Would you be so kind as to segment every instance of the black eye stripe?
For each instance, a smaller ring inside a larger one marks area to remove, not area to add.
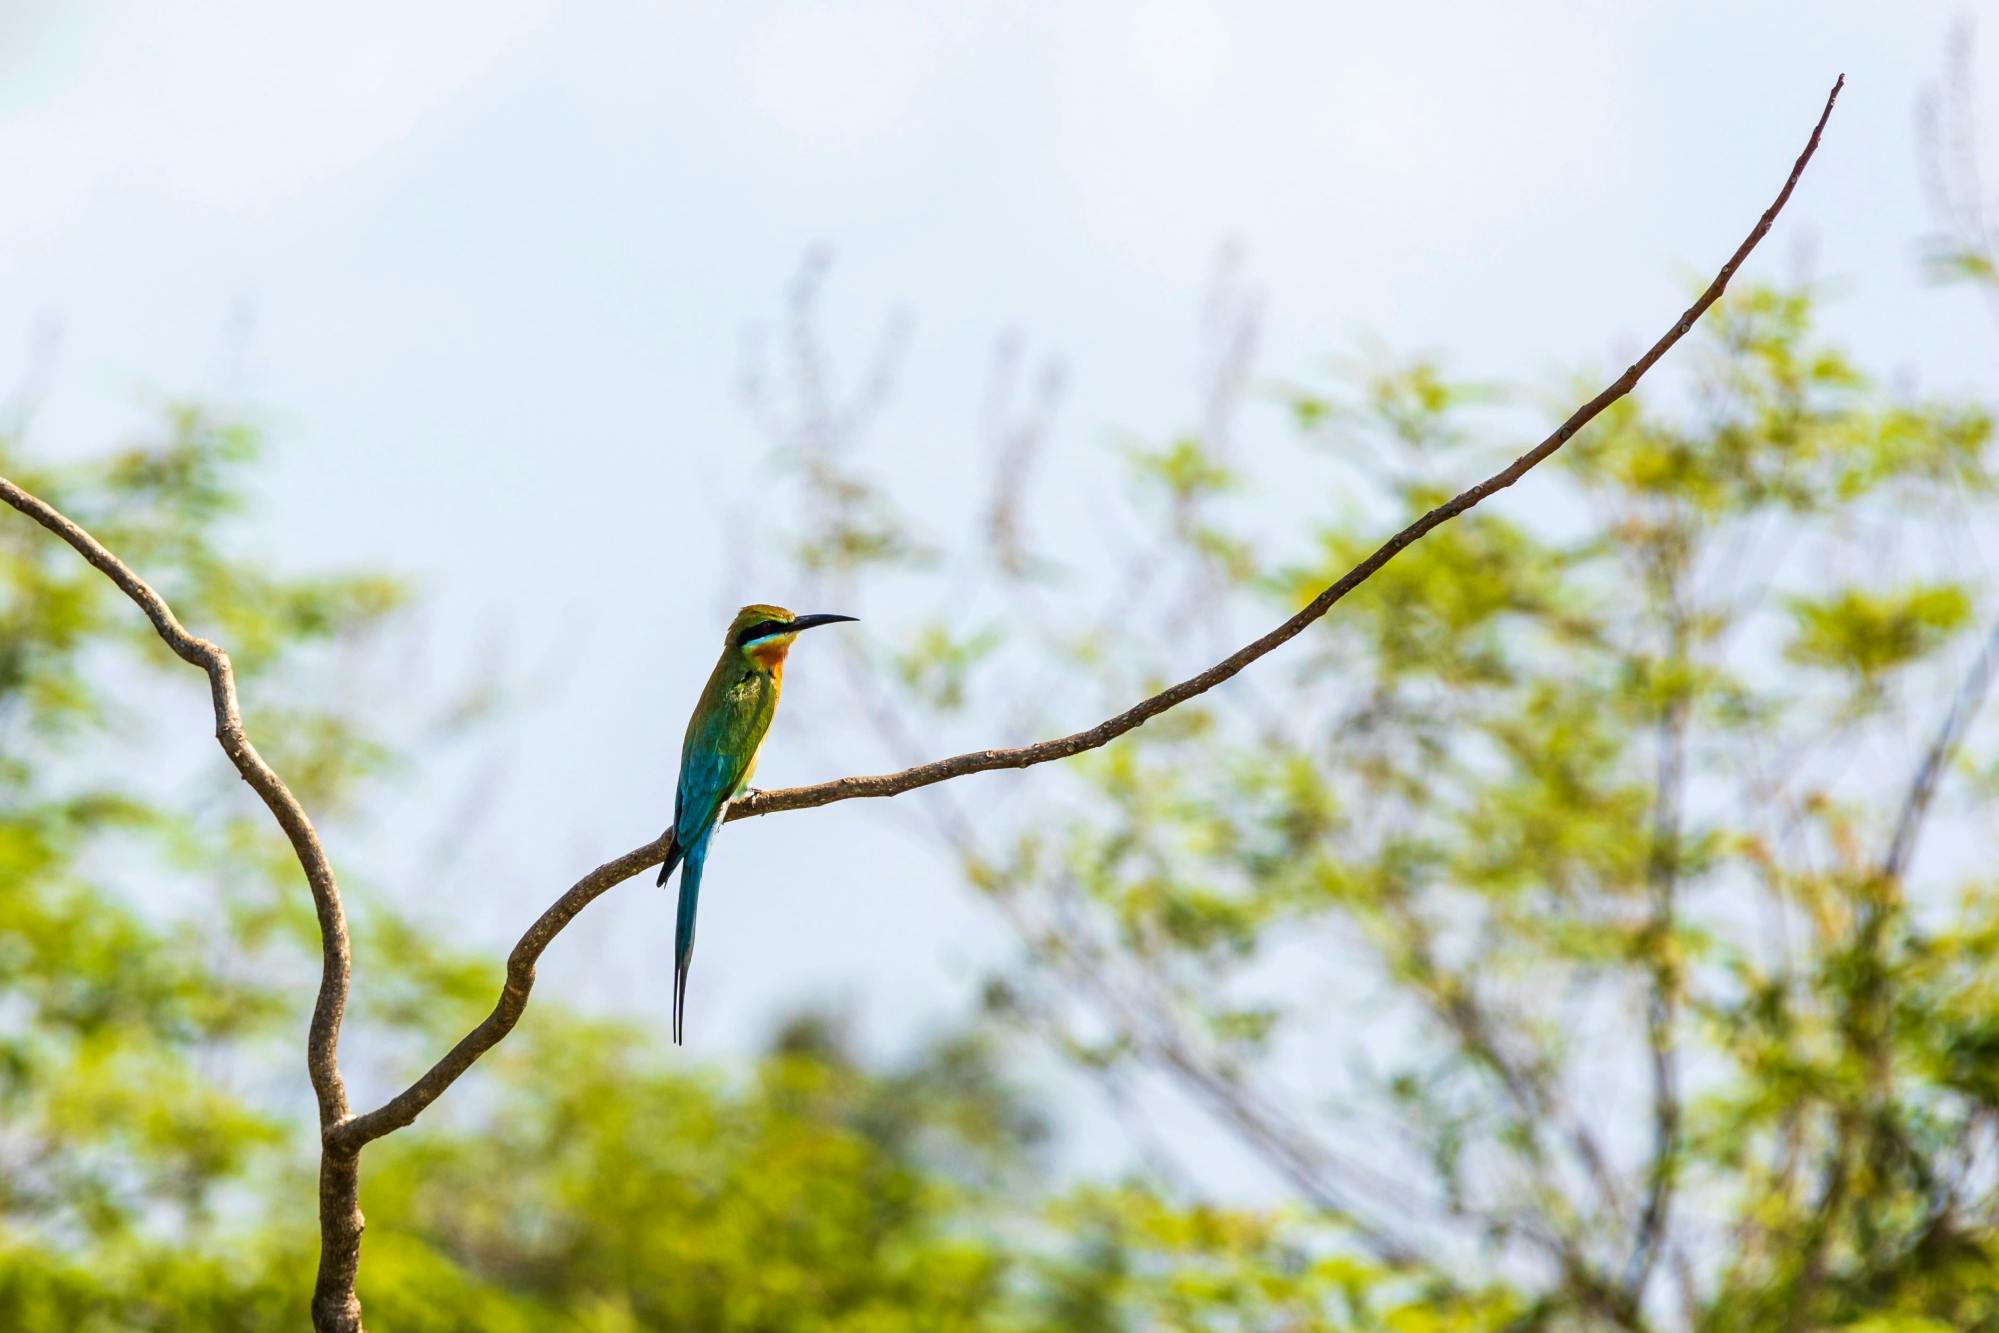
[[[738,635],[736,642],[738,647],[744,647],[754,640],[767,634],[784,630],[787,626],[787,622],[772,620],[764,620],[747,628]]]

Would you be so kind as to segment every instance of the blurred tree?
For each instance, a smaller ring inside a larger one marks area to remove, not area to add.
[[[1362,1300],[1414,1290],[1428,1315],[1548,1328],[1999,1328],[1999,1086],[1986,1071],[1999,1022],[1989,957],[1999,934],[1999,888],[1979,859],[1999,767],[1977,715],[1999,658],[1991,580],[1976,534],[1991,521],[1991,420],[1981,406],[1892,395],[1818,333],[1811,291],[1757,289],[1716,310],[1694,369],[1671,391],[1619,404],[1564,453],[1529,522],[1492,512],[1440,529],[1381,571],[1291,656],[965,818],[948,789],[924,793],[936,834],[1018,934],[1022,963],[989,987],[993,1011],[1045,1040],[1097,1083],[1154,1156],[1196,1181],[1207,1153],[1151,1123],[1163,1097],[1192,1103],[1332,1230],[1281,1260],[1278,1216],[1177,1211],[1110,1193],[1077,1207],[1164,1264],[1115,1284],[1119,1301],[1171,1326],[1337,1327],[1356,1314],[1340,1264],[1372,1254]],[[1281,394],[1303,449],[1250,471],[1229,439],[1246,377],[1229,362],[1200,387],[1196,431],[1127,452],[1129,472],[1083,502],[1111,548],[1067,569],[1015,522],[952,561],[914,565],[898,553],[933,547],[921,530],[844,543],[839,532],[897,509],[852,477],[834,491],[801,466],[792,525],[803,562],[867,616],[870,589],[940,579],[940,611],[853,677],[906,683],[880,741],[895,763],[989,734],[990,717],[1016,715],[1021,736],[1058,733],[1183,673],[1211,641],[1229,647],[1330,584],[1391,528],[1444,499],[1521,416],[1522,397],[1376,352],[1320,388]],[[1253,346],[1254,301],[1221,292],[1211,343]],[[991,488],[1029,514],[1016,435]]]
[[[1810,294],[1756,290],[1729,304],[1673,404],[1630,403],[1578,441],[1534,530],[1494,514],[1444,529],[1385,570],[1299,663],[1157,722],[1073,769],[1054,809],[986,805],[976,826],[931,792],[936,829],[1021,938],[1025,966],[989,988],[994,1014],[1048,1039],[1134,1117],[1167,1092],[1187,1097],[1273,1172],[1295,1203],[1203,1198],[1198,1168],[1052,1193],[1030,1169],[1038,1128],[977,1041],[949,1040],[888,1071],[860,1069],[823,1022],[792,1024],[760,1065],[726,1081],[676,1072],[645,1032],[540,1009],[456,1114],[380,1146],[370,1172],[366,1302],[386,1328],[1311,1328],[1334,1329],[1981,1327],[1997,1322],[1993,946],[1999,895],[1967,854],[1999,773],[1975,718],[1996,661],[1972,533],[1987,511],[1989,420],[1975,407],[1892,397],[1815,333]],[[161,657],[116,590],[29,528],[1,526],[0,804],[0,1323],[21,1328],[265,1327],[294,1321],[310,1263],[310,1142],[287,1052],[317,944],[286,850],[262,819],[142,765]],[[1190,635],[1224,640],[1342,570],[1381,517],[1429,504],[1520,399],[1377,355],[1325,391],[1283,395],[1307,453],[1328,460],[1329,515],[1296,487],[1259,501],[1255,476],[1194,434],[1127,452],[1131,526],[1154,536],[1082,572],[1037,549],[1022,497],[963,576],[847,458],[798,475],[819,524],[866,514],[866,542],[805,526],[799,557],[816,577],[952,578],[954,605],[856,680],[901,680],[892,748],[1006,705],[1035,727],[1051,671],[1126,698]],[[89,522],[234,644],[267,743],[316,809],[353,816],[396,757],[360,718],[311,707],[341,645],[384,630],[403,595],[379,577],[279,578],[231,549],[256,439],[240,422],[174,407],[159,438],[77,468],[3,467]],[[437,1038],[479,1011],[485,968],[436,950],[420,926],[370,901],[358,944],[397,985],[356,995],[375,1036]],[[1247,379],[1236,366],[1209,385],[1205,430],[1230,420]],[[1021,488],[1038,434],[1015,424],[998,458]]]
[[[1812,292],[1761,289],[1727,303],[1679,393],[1622,403],[1567,450],[1532,525],[1491,512],[1438,531],[1383,570],[1294,655],[1073,765],[1041,804],[961,813],[947,788],[923,796],[966,878],[1018,932],[1021,964],[987,988],[992,1015],[1051,1044],[1143,1131],[1158,1097],[1182,1097],[1270,1170],[1277,1190],[1205,1190],[1184,1138],[1155,1133],[1150,1151],[1181,1171],[1052,1194],[1030,1169],[1036,1128],[977,1040],[943,1041],[897,1069],[862,1070],[823,1022],[797,1022],[758,1065],[725,1081],[664,1066],[646,1033],[540,1008],[467,1099],[371,1157],[367,1303],[384,1328],[1918,1329],[1999,1327],[1999,1036],[1999,891],[1974,854],[1999,774],[1978,715],[1999,655],[1975,534],[1990,517],[1990,420],[1978,406],[1893,395],[1817,333]],[[31,528],[0,527],[0,1108],[0,1320],[18,1328],[261,1327],[295,1321],[314,1245],[295,1202],[312,1194],[311,1134],[270,1080],[317,946],[288,855],[263,822],[128,772],[158,651],[111,587]],[[808,337],[792,338],[799,415],[770,417],[799,502],[792,557],[849,602],[941,579],[940,614],[849,674],[887,750],[911,759],[1005,711],[1032,735],[1088,681],[1109,707],[1330,583],[1387,523],[1430,507],[1523,413],[1520,397],[1382,354],[1282,401],[1304,450],[1259,471],[1234,439],[1259,308],[1231,267],[1217,292],[1194,430],[1124,451],[1125,470],[1091,503],[1110,549],[1078,567],[1036,541],[1031,478],[1060,374],[1022,414],[1001,403],[974,550],[915,530],[857,452],[889,371],[841,401]],[[25,470],[5,441],[0,467],[88,524],[226,640],[257,691],[259,736],[314,809],[339,813],[395,757],[359,718],[312,706],[321,651],[382,625],[400,594],[379,578],[276,578],[226,543],[255,438],[241,425],[178,407],[161,439],[82,468]],[[356,1002],[383,1036],[452,1034],[481,1007],[480,971],[375,902],[360,937],[399,985]]]

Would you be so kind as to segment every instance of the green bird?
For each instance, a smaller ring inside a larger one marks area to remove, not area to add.
[[[722,653],[691,716],[683,740],[670,841],[657,883],[664,886],[677,865],[682,867],[677,910],[674,965],[673,1040],[681,1043],[685,997],[701,880],[709,843],[732,801],[747,789],[778,702],[786,656],[797,633],[820,625],[851,621],[856,617],[833,614],[794,615],[780,607],[759,604],[742,607],[731,622]]]

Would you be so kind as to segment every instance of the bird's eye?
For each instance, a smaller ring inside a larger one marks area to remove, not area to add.
[[[787,623],[773,620],[765,620],[749,627],[741,633],[738,639],[738,646],[743,647],[765,636],[781,632],[787,628]]]

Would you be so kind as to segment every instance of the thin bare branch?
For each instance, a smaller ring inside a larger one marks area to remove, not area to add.
[[[1646,927],[1650,980],[1646,1001],[1646,1038],[1652,1085],[1652,1143],[1645,1198],[1625,1276],[1625,1288],[1632,1303],[1641,1305],[1664,1239],[1679,1168],[1681,1104],[1679,1068],[1675,1039],[1680,979],[1675,938],[1690,699],[1678,691],[1663,710],[1658,725],[1653,827],[1646,871],[1652,910]],[[1671,645],[1668,660],[1678,667],[1687,659],[1687,632],[1684,615],[1676,606],[1669,612]]]
[[[1501,470],[1412,521],[1283,624],[1206,670],[1148,698],[1090,729],[1024,746],[973,751],[888,774],[846,777],[808,786],[762,792],[733,804],[726,817],[731,820],[824,805],[847,799],[887,797],[977,772],[1023,768],[1069,757],[1101,747],[1163,713],[1220,685],[1302,632],[1416,540],[1514,483],[1558,450],[1608,407],[1625,396],[1718,300],[1745,259],[1767,233],[1816,150],[1843,83],[1843,74],[1830,92],[1821,116],[1776,198],[1706,288],[1661,337],[1609,385],[1574,412],[1540,443]]]
[[[991,464],[991,501],[984,516],[985,537],[995,564],[1007,576],[1018,579],[1036,572],[1039,562],[1030,554],[1023,511],[1027,489],[1066,388],[1066,369],[1053,357],[1045,358],[1030,387],[1022,387],[1028,377],[1026,341],[1015,332],[1002,335],[993,354],[981,424]]]
[[[1902,878],[1913,858],[1917,842],[1945,766],[1991,686],[1995,671],[1999,671],[1999,620],[1993,628],[1956,690],[1951,704],[1921,762],[1909,788],[1879,873],[1886,880]]]

